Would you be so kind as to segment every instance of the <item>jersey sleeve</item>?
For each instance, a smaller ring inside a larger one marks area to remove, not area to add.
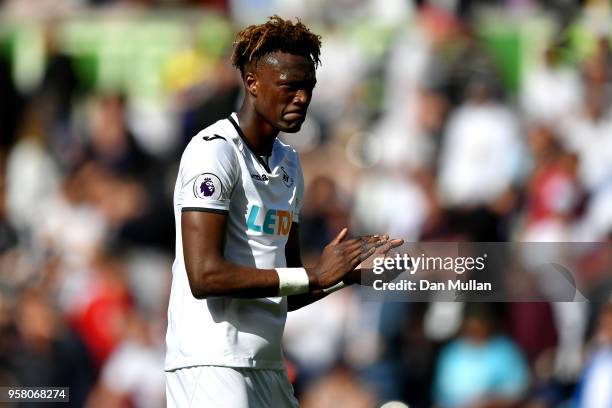
[[[231,141],[219,136],[207,136],[200,134],[190,142],[184,152],[179,173],[179,181],[181,185],[179,194],[181,211],[205,211],[226,213],[229,211],[230,199],[234,186],[239,177],[240,167]]]
[[[293,222],[299,223],[299,215],[301,211],[304,193],[304,181],[303,174],[300,161],[299,162],[299,157],[296,152],[297,168],[296,193],[296,195],[293,208],[293,212],[292,216],[293,218]]]

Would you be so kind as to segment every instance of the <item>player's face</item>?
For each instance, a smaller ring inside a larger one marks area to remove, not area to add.
[[[255,102],[256,111],[273,127],[282,131],[290,133],[297,132],[304,121],[316,82],[316,76],[314,67],[311,61],[304,57],[280,52],[270,54],[259,61],[257,69],[257,96]]]

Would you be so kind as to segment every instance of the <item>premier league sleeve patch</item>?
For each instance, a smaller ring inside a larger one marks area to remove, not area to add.
[[[200,175],[195,179],[193,187],[194,194],[196,198],[211,200],[219,200],[222,195],[222,184],[219,178],[215,174],[209,173],[205,173]]]

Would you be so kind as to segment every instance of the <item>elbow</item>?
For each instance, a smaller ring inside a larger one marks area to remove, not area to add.
[[[193,268],[187,268],[187,272],[190,289],[193,296],[197,299],[205,299],[209,297],[217,296],[219,295],[219,291],[215,289],[216,281],[217,269],[212,267],[207,267],[196,270]]]
[[[190,289],[193,297],[200,300],[206,299],[212,295],[208,292],[207,292],[205,288],[201,286],[190,282]]]

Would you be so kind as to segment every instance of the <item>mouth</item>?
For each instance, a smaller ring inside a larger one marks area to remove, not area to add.
[[[284,119],[291,122],[302,120],[302,122],[305,118],[306,114],[305,112],[288,112],[283,115]]]

